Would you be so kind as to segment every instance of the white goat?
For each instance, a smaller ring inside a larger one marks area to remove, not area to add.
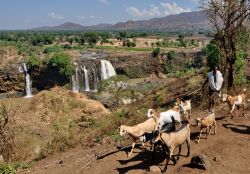
[[[138,140],[142,142],[142,145],[145,149],[145,146],[143,142],[144,140],[144,134],[147,133],[151,133],[155,128],[157,123],[155,119],[155,117],[154,117],[147,119],[145,122],[138,124],[134,126],[130,126],[122,125],[117,129],[119,130],[120,128],[120,135],[122,136],[127,133],[132,137],[134,141],[133,142],[131,150],[127,157],[130,157],[132,155],[136,140]]]
[[[207,116],[203,118],[198,118],[196,119],[197,123],[197,127],[198,126],[200,127],[200,131],[197,143],[199,143],[202,132],[202,129],[205,128],[206,128],[206,137],[206,139],[209,134],[210,136],[212,126],[214,126],[214,136],[216,133],[216,129],[217,127],[215,118],[215,114],[213,112],[211,113]],[[208,130],[210,131],[207,132],[207,130]]]
[[[181,125],[182,125],[180,116],[181,116],[180,108],[178,107],[174,107],[174,108],[164,112],[159,113],[157,112],[153,109],[149,109],[147,115],[148,118],[154,117],[155,120],[157,120],[157,124],[155,128],[155,130],[161,130],[163,126],[169,123],[172,123],[174,119],[176,121]]]
[[[164,169],[163,172],[166,172],[168,163],[172,156],[175,148],[178,147],[179,147],[179,151],[177,159],[178,161],[181,151],[181,147],[186,141],[188,150],[187,154],[187,158],[190,154],[190,128],[189,123],[184,123],[180,129],[174,132],[166,133],[168,132],[160,132],[158,136],[156,138],[154,142],[154,143],[158,143],[156,142],[160,141],[167,146],[166,147],[169,149],[169,156],[168,158]],[[176,161],[173,157],[174,164],[176,164]]]
[[[176,105],[182,107],[184,113],[188,115],[189,119],[190,119],[192,107],[191,106],[191,100],[189,100],[183,101],[178,98],[176,100]]]

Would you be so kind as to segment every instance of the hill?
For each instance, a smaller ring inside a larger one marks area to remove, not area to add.
[[[120,22],[113,25],[109,24],[102,24],[90,26],[84,26],[77,24],[69,22],[67,22],[58,26],[50,27],[42,27],[32,29],[34,30],[88,30],[146,30],[166,30],[171,31],[192,30],[210,30],[211,28],[209,21],[209,20],[203,11],[197,11],[195,12],[187,12],[176,15],[171,15],[159,18],[155,18],[147,20],[134,21]]]

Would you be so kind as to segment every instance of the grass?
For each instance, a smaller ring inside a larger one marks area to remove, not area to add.
[[[95,46],[94,48],[98,50],[110,50],[114,51],[112,50],[119,51],[139,51],[137,52],[145,51],[149,51],[147,52],[153,51],[154,48],[144,48],[128,47],[123,47],[107,46]]]

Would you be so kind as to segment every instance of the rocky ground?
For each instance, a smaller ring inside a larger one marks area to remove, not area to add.
[[[186,158],[186,149],[185,144],[181,153],[182,157],[175,167],[171,161],[169,164],[167,173],[186,174],[186,173],[195,174],[201,173],[220,174],[235,174],[239,173],[244,174],[248,174],[250,170],[249,164],[250,148],[249,150],[250,142],[250,136],[249,138],[250,130],[250,118],[249,105],[247,108],[247,113],[245,117],[237,117],[234,119],[226,121],[228,114],[228,107],[225,103],[219,105],[216,110],[216,118],[218,127],[216,135],[210,135],[208,139],[202,138],[198,145],[195,141],[198,130],[198,128],[194,126],[191,127],[192,132],[191,153],[190,157]],[[160,173],[158,172],[149,171],[149,161],[151,156],[151,152],[149,146],[145,149],[135,149],[133,156],[129,159],[125,151],[121,151],[109,154],[98,160],[96,159],[96,155],[109,149],[114,150],[116,145],[110,141],[105,141],[101,144],[96,144],[94,147],[85,149],[86,148],[78,147],[70,150],[64,153],[57,154],[38,162],[33,169],[25,171],[19,172],[21,174],[27,173],[38,174],[48,174],[46,173],[61,174],[71,173],[78,174],[101,174],[108,173],[133,174]],[[198,154],[202,154],[207,156],[211,167],[207,170],[195,168],[189,164],[192,156],[197,155]],[[164,159],[160,153],[158,153],[154,164],[162,169],[164,168],[165,163]],[[192,118],[201,117],[206,115],[205,111],[196,110],[192,115]]]

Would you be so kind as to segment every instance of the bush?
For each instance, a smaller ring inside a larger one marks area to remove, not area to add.
[[[136,43],[135,42],[127,41],[127,47],[135,47],[136,45]]]
[[[71,63],[69,55],[68,55],[64,53],[57,53],[53,55],[49,61],[49,66],[53,69],[57,70],[58,71],[60,75],[65,76],[67,78],[69,78],[72,74],[73,76],[74,70],[73,65]]]
[[[154,57],[158,57],[158,56],[160,53],[160,48],[159,47],[155,48],[152,52],[152,56]]]
[[[41,65],[41,61],[37,56],[33,55],[29,56],[28,60],[28,64],[30,67],[39,66]]]
[[[236,76],[235,80],[236,84],[242,84],[246,83],[246,80],[244,76],[244,52],[242,51],[238,51],[236,57],[237,57],[235,65],[236,67]]]
[[[16,174],[16,171],[14,167],[9,164],[3,163],[5,164],[0,164],[0,173],[3,174]]]
[[[50,47],[46,47],[43,52],[45,53],[58,52],[63,51],[61,50],[63,49],[58,46],[52,46]]]
[[[170,61],[176,58],[176,52],[174,51],[169,51],[167,54],[167,56]]]

